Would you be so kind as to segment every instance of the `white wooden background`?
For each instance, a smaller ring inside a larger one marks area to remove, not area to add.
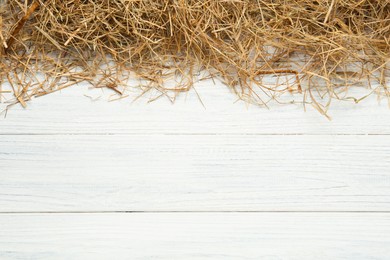
[[[387,103],[372,97],[358,105],[335,101],[329,113],[332,117],[331,122],[309,106],[305,112],[301,105],[273,106],[269,110],[236,102],[236,97],[223,86],[205,84],[197,88],[205,107],[201,105],[195,93],[183,94],[173,106],[165,98],[149,104],[142,100],[135,102],[127,99],[108,103],[105,97],[95,102],[82,94],[99,98],[100,92],[77,87],[34,100],[26,109],[15,107],[8,112],[7,119],[0,119],[0,259],[317,259],[390,259],[390,110]]]

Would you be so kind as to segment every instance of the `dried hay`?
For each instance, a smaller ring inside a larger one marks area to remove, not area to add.
[[[276,99],[283,93],[301,93],[304,101],[309,100],[321,112],[326,113],[329,102],[319,103],[317,97],[325,97],[329,100],[343,98],[340,94],[351,86],[367,86],[380,95],[389,96],[388,87],[390,48],[390,0],[167,0],[5,0],[0,5],[1,85],[10,85],[16,101],[26,107],[26,102],[33,97],[41,96],[83,82],[88,82],[95,87],[106,87],[121,95],[126,91],[124,87],[128,77],[136,77],[140,79],[139,87],[143,93],[156,89],[162,96],[170,92],[178,93],[190,90],[196,81],[205,78],[219,78],[241,98],[249,102],[266,105],[267,101],[258,94],[259,90],[270,99]],[[165,80],[173,78],[176,83],[169,87]],[[267,83],[267,77],[277,79],[275,84]],[[279,83],[280,77],[291,77],[287,82]]]

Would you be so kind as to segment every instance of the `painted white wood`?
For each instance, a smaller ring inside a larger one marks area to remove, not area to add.
[[[214,85],[210,82],[206,82],[197,87],[197,91],[205,107],[203,107],[195,92],[181,94],[175,104],[171,104],[167,98],[161,98],[147,105],[147,98],[132,102],[136,95],[130,93],[130,97],[121,101],[107,102],[107,96],[112,93],[106,89],[105,94],[101,90],[88,90],[84,87],[78,86],[37,99],[29,103],[27,109],[18,106],[14,107],[9,111],[6,119],[0,119],[0,134],[133,134],[270,134],[390,134],[390,110],[386,100],[378,101],[375,96],[368,98],[357,105],[352,102],[334,101],[329,112],[332,121],[321,115],[308,104],[306,113],[302,104],[286,105],[270,104],[270,109],[253,105],[248,106],[243,102],[237,102],[237,97],[222,85]],[[363,97],[366,91],[352,90],[346,96]],[[92,101],[83,94],[96,98],[102,96],[100,100]],[[303,97],[298,95],[294,98],[297,102],[302,101]]]
[[[18,259],[162,259],[293,259],[301,260],[324,259],[352,259],[356,260],[379,259],[389,259],[390,251],[390,214],[337,214],[269,213],[265,214],[253,213],[245,214],[225,213],[203,214],[166,214],[74,214],[0,215],[0,258],[5,260]]]
[[[390,136],[328,136],[290,135],[286,136],[270,135],[110,135],[97,136],[93,135],[11,136],[2,135],[0,139],[0,212],[90,211],[282,211],[286,210],[303,211],[390,211]]]
[[[291,259],[390,259],[390,111],[387,103],[371,97],[356,105],[344,102],[334,102],[329,113],[333,120],[329,121],[308,105],[306,113],[300,104],[283,106],[271,105],[271,110],[236,102],[236,97],[223,86],[203,83],[197,90],[206,108],[199,101],[196,93],[182,94],[173,106],[164,98],[147,105],[144,98],[132,103],[131,98],[109,103],[104,95],[99,101],[92,101],[83,94],[96,98],[102,95],[99,91],[76,87],[35,100],[26,109],[16,106],[9,111],[6,119],[0,119],[0,259]],[[45,214],[44,212],[79,212],[76,214]],[[122,211],[136,211],[149,213],[126,214]],[[358,97],[365,94],[358,91],[349,94]],[[187,213],[161,213],[169,211],[187,211]],[[303,211],[299,213],[273,212],[275,211]],[[102,212],[119,212],[110,215]]]

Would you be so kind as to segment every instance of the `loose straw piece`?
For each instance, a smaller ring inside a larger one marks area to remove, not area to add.
[[[10,47],[11,48],[15,41],[17,36],[22,29],[25,24],[29,19],[30,17],[40,5],[39,1],[37,0],[35,0],[27,10],[25,14],[19,21],[16,26],[10,34],[10,36],[5,46],[7,51]]]

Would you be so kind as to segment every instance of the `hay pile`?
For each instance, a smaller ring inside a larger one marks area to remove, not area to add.
[[[0,77],[3,87],[8,84],[17,101],[24,104],[33,97],[44,95],[84,81],[96,87],[106,87],[122,95],[127,77],[137,77],[141,80],[138,86],[143,93],[156,89],[162,96],[168,92],[181,92],[191,89],[196,80],[212,77],[221,80],[243,99],[261,104],[268,103],[256,93],[262,92],[270,99],[275,99],[282,93],[301,93],[304,98],[314,96],[313,91],[331,98],[340,98],[338,89],[346,89],[350,86],[369,86],[381,94],[388,94],[386,79],[389,75],[390,39],[390,0],[154,0],[3,0],[0,7],[1,17],[0,23],[1,73]],[[310,101],[323,111],[327,106],[320,105],[313,97]],[[268,83],[267,77],[273,77],[275,84]],[[167,79],[173,79],[176,84],[167,84]]]

